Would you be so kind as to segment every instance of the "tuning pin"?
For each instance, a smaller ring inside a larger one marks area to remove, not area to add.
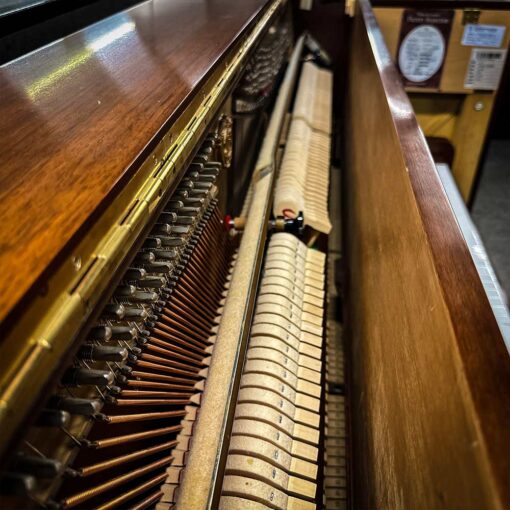
[[[188,191],[184,189],[177,189],[174,193],[174,195],[180,198],[187,198],[189,195]]]
[[[207,163],[208,159],[209,159],[208,155],[201,153],[199,153],[194,157],[193,162],[194,163],[198,163],[198,164],[202,163],[203,164]]]
[[[106,394],[105,393],[104,398],[105,403],[112,405],[116,405],[118,401],[116,397],[114,395],[108,394]]]
[[[70,414],[66,411],[55,409],[43,409],[38,416],[36,420],[34,425],[38,427],[65,427],[69,424],[70,418]]]
[[[61,474],[63,470],[63,466],[61,462],[51,459],[43,457],[38,457],[31,455],[27,455],[20,452],[13,456],[11,467],[15,471],[31,475],[37,478],[54,478]]]
[[[141,282],[141,285],[145,288],[160,288],[165,286],[167,282],[165,278],[163,277],[151,276],[153,277],[148,277]]]
[[[155,302],[159,299],[158,294],[154,292],[150,292],[138,291],[132,296],[132,300],[136,302],[146,303]]]
[[[132,285],[121,285],[116,288],[115,293],[117,297],[127,298],[132,297],[136,290],[136,287]]]
[[[196,171],[192,170],[189,170],[186,175],[186,178],[190,180],[195,181],[199,179],[200,175],[200,173]]]
[[[136,281],[141,280],[146,276],[146,272],[145,269],[141,268],[130,268],[125,272],[124,276],[124,280],[134,280]]]
[[[61,381],[62,385],[74,387],[81,386],[87,386],[87,385],[103,387],[113,384],[114,380],[114,376],[112,372],[108,371],[90,369],[79,367],[71,367],[64,374]]]
[[[72,414],[76,414],[86,416],[92,416],[99,413],[102,404],[100,400],[96,399],[89,399],[69,397],[54,397],[51,401],[52,405],[57,408],[68,412]]]
[[[138,332],[136,328],[127,326],[111,326],[112,334],[112,339],[117,340],[123,340],[128,341],[136,339],[138,335]]]
[[[124,365],[119,368],[120,373],[124,375],[125,376],[129,376],[132,372],[133,371],[132,367],[131,367],[127,365]]]
[[[204,198],[196,197],[191,197],[183,200],[185,206],[193,206],[197,207],[201,206],[205,203],[205,199]]]
[[[214,169],[219,173],[223,167],[222,163],[215,161],[209,161],[211,162],[207,162],[204,166],[204,171],[206,171]]]
[[[127,307],[129,308],[125,308],[125,318],[135,322],[138,321],[145,320],[148,316],[148,312],[142,307]]]
[[[141,349],[137,347],[133,347],[129,350],[131,351],[129,354],[129,360],[133,362],[137,360],[139,355],[142,353],[142,349]]]
[[[189,225],[179,225],[174,228],[174,232],[172,232],[176,235],[183,236],[189,235],[191,231],[191,226]],[[192,220],[190,223],[194,222],[191,218],[188,219]]]
[[[156,223],[153,227],[151,233],[154,235],[161,235],[159,234],[167,235],[171,234],[172,230],[172,226],[170,224],[166,223]]]
[[[156,262],[144,264],[144,266],[148,273],[162,273],[164,274],[170,272],[172,269],[172,264],[162,261],[156,261]]]
[[[197,181],[195,184],[195,188],[194,189],[209,191],[212,186],[212,183],[210,182]]]
[[[108,326],[100,325],[92,328],[91,329],[88,334],[88,338],[92,339],[93,340],[101,340],[106,341],[110,340],[112,332],[111,333],[111,328]]]
[[[184,189],[188,190],[188,191],[193,189],[194,187],[194,182],[188,179],[184,179],[180,182],[179,187],[179,189]]]
[[[149,262],[153,262],[157,259],[156,258],[153,252],[149,251],[150,252],[146,252],[138,253],[138,254],[135,258],[134,262],[137,263]]]
[[[114,304],[109,304],[105,306],[101,314],[102,318],[107,319],[121,320],[124,316],[124,306],[121,304],[112,303]]]
[[[146,344],[149,341],[143,336],[139,336],[137,339],[137,344],[142,346]]]
[[[200,179],[204,184],[211,184],[215,182],[217,177],[218,171],[217,173],[215,169],[210,169],[215,171],[211,173],[209,173],[205,172],[201,174]]]
[[[166,205],[166,209],[179,209],[179,208],[184,206],[184,202],[180,200],[170,200]]]
[[[169,247],[179,247],[183,245],[185,241],[182,238],[178,237],[159,237],[162,246]]]
[[[194,217],[198,215],[200,212],[200,208],[196,207],[190,207],[186,206],[188,207],[184,207],[179,210],[179,216],[190,216]]]
[[[118,346],[107,346],[101,345],[85,344],[79,349],[78,356],[81,360],[94,362],[99,361],[122,362],[127,359],[128,353],[126,349]]]
[[[0,474],[0,492],[5,495],[11,495],[24,496],[36,489],[36,481],[34,477],[23,473],[9,472],[4,472]]]
[[[201,173],[204,168],[204,164],[200,162],[192,162],[189,168],[192,172],[193,171]]]
[[[144,242],[143,245],[144,248],[157,248],[161,247],[161,242],[160,238],[156,237],[147,237]]]
[[[177,250],[173,249],[168,249],[164,250],[155,250],[154,255],[159,259],[170,260],[174,260],[178,257],[178,253]]]
[[[121,393],[122,389],[121,387],[113,385],[114,386],[110,386],[108,392],[113,395],[117,395]]]
[[[188,226],[194,224],[196,216],[178,216],[176,222],[176,226],[183,225]],[[179,228],[175,227],[172,233],[174,234],[178,234],[178,229]]]
[[[159,222],[167,224],[173,224],[175,221],[177,217],[177,213],[170,211],[165,211],[160,214],[160,215],[158,219]]]

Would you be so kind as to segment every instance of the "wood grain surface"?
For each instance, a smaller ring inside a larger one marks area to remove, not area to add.
[[[347,153],[345,197],[347,202],[348,308],[352,375],[355,493],[355,508],[421,509],[442,508],[508,508],[510,504],[510,399],[510,360],[481,283],[440,182],[429,151],[367,1],[360,0],[353,34],[347,119]]]
[[[256,20],[266,5],[268,0],[151,0],[100,22],[0,68],[0,322],[9,313],[27,291],[48,271],[62,253],[77,241],[87,226],[101,211],[188,103],[199,85],[209,76],[222,56]]]

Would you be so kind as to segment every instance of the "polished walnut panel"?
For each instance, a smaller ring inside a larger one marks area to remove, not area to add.
[[[221,56],[259,16],[268,0],[171,0],[152,0],[99,22],[88,28],[0,68],[0,130],[2,137],[0,156],[0,321],[6,315],[63,250],[76,242],[84,223],[97,215],[158,140],[160,135],[177,117],[201,84],[213,70]]]
[[[431,157],[367,1],[360,0],[353,33],[347,123],[347,153],[345,198],[347,203],[348,296],[354,426],[355,507],[363,508],[501,508],[510,506],[510,401],[510,365],[508,354],[466,246],[441,185]]]

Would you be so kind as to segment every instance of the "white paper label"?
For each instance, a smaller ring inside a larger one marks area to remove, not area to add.
[[[445,42],[442,34],[435,26],[429,25],[420,25],[409,32],[401,43],[399,54],[399,66],[402,73],[408,81],[419,83],[425,81],[432,77],[440,68],[443,62],[445,51]]]
[[[496,90],[498,86],[504,66],[506,55],[506,50],[493,50],[474,48],[472,50],[464,85],[464,87],[469,89],[490,90]]]
[[[501,47],[505,33],[506,27],[498,25],[474,24],[467,24],[463,30],[462,45],[467,46],[496,47]]]

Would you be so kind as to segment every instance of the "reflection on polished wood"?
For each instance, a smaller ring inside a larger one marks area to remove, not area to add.
[[[187,0],[171,1],[153,0],[106,19],[86,29],[0,68],[0,130],[2,134],[0,157],[0,268],[0,321],[4,318],[62,251],[77,241],[80,230],[107,205],[111,196],[131,174],[190,100],[194,89],[212,72],[219,57],[236,42],[245,28],[257,19],[267,2],[263,0],[236,2],[229,0],[197,1],[191,10]]]
[[[350,73],[349,111],[347,115],[348,157],[346,166],[347,242],[349,277],[349,320],[352,336],[352,399],[357,505],[361,508],[506,508],[510,503],[509,463],[510,377],[507,351],[465,243],[440,183],[435,167],[367,1],[361,0],[355,25]]]

